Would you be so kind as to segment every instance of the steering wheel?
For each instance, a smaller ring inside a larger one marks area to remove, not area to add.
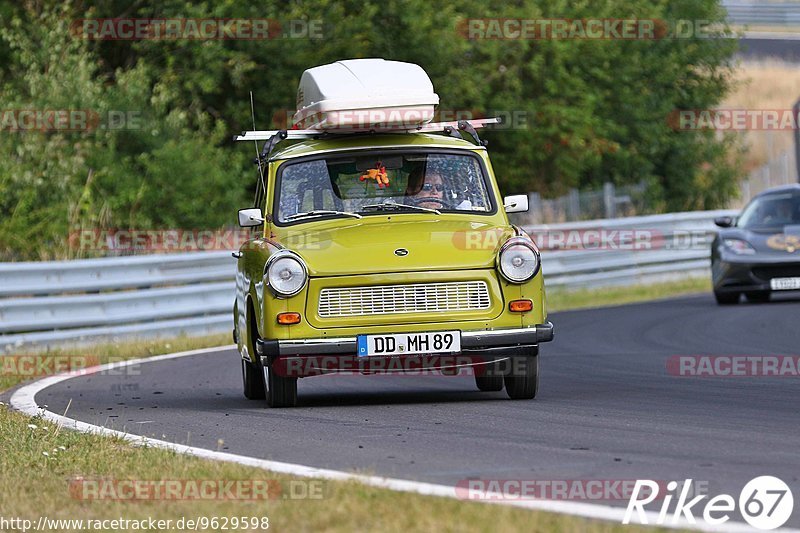
[[[424,203],[434,203],[439,204],[441,209],[453,209],[452,204],[441,199],[432,197],[406,197],[405,201],[412,205],[418,206]]]

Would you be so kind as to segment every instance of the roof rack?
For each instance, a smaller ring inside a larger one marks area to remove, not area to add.
[[[461,132],[466,132],[478,146],[485,146],[488,142],[480,139],[476,131],[490,124],[501,124],[501,118],[492,118],[431,123],[408,129],[336,130],[313,130],[309,129],[301,130],[265,130],[245,131],[233,137],[233,142],[244,141],[267,141],[259,157],[261,161],[265,161],[278,143],[284,140],[298,140],[348,136],[369,133],[440,133],[452,137],[465,139]],[[258,158],[254,161],[258,164]]]

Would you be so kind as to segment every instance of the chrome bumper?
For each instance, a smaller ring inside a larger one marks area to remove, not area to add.
[[[542,342],[552,341],[554,336],[552,322],[546,323],[524,328],[474,331],[462,332],[461,337],[462,352],[468,352],[472,350],[508,348],[537,345]],[[322,355],[355,355],[357,351],[357,342],[356,337],[333,337],[335,338],[278,340],[259,339],[256,344],[256,349],[260,357],[268,359],[285,356]]]

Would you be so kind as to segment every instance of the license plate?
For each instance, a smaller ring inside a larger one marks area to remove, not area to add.
[[[460,352],[460,331],[452,331],[396,334],[376,335],[357,335],[358,357],[396,355],[445,353]]]
[[[772,290],[791,290],[800,289],[800,277],[791,277],[787,278],[775,278],[771,279],[770,284]]]

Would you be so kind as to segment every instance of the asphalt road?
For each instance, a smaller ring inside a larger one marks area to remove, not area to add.
[[[540,363],[540,393],[535,401],[511,401],[502,393],[479,393],[471,377],[329,376],[303,379],[299,385],[299,407],[292,409],[268,409],[263,402],[246,400],[242,395],[238,355],[230,350],[142,365],[138,375],[96,375],[72,379],[39,393],[36,400],[61,413],[70,401],[69,415],[80,420],[181,443],[274,460],[451,485],[467,478],[561,480],[694,479],[706,483],[710,494],[728,493],[737,498],[746,481],[761,475],[776,475],[792,486],[796,505],[789,525],[800,526],[800,415],[797,408],[799,378],[752,377],[722,378],[675,377],[667,372],[667,359],[676,355],[788,355],[800,353],[800,299],[718,308],[710,295],[603,309],[557,313],[549,316],[556,326],[556,340],[544,346]]]

